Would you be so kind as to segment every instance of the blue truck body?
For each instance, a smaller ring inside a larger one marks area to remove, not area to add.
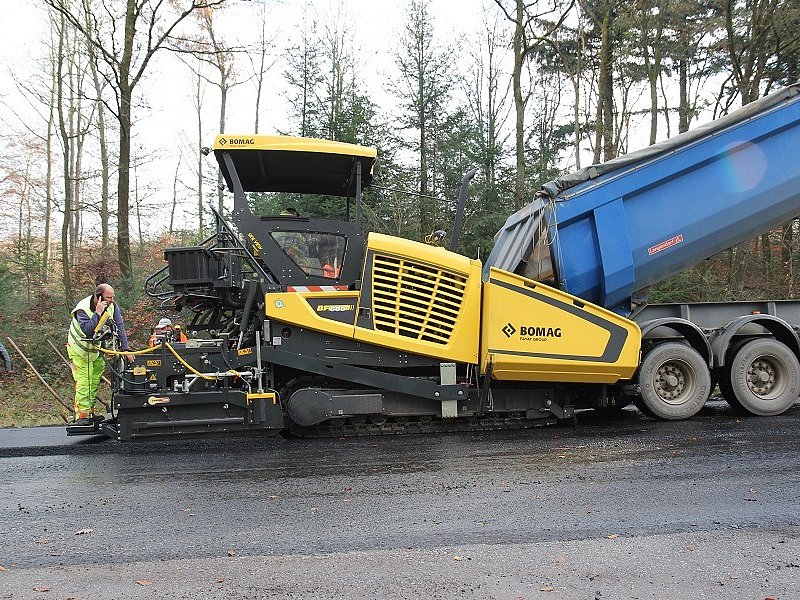
[[[525,273],[537,279],[552,278],[558,288],[627,316],[644,295],[647,287],[680,270],[760,234],[800,214],[800,86],[791,86],[699,129],[635,153],[584,170],[547,184],[532,203],[511,217],[500,232],[486,266],[494,266],[521,273],[534,261],[534,246],[547,246],[550,269],[545,278],[533,273]]]

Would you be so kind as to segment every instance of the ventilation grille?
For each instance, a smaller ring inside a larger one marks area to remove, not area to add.
[[[375,255],[373,266],[373,311],[375,329],[419,340],[444,345],[449,343],[463,302],[467,280],[465,275],[444,270],[406,258],[379,255]]]

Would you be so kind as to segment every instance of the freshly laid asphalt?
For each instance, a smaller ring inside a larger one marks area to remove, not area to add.
[[[655,422],[630,409],[613,418],[583,413],[575,427],[559,426],[522,431],[308,440],[245,438],[122,444],[99,437],[67,438],[62,428],[0,429],[0,599],[39,598],[601,598],[800,598],[800,404],[778,418],[742,418],[717,401],[689,422]]]

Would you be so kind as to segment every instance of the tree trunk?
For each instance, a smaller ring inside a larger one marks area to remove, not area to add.
[[[223,79],[220,86],[221,96],[220,102],[221,102],[220,110],[219,129],[220,134],[225,133],[226,117],[226,106],[227,102],[228,86],[223,77]],[[224,205],[224,183],[221,169],[218,169],[217,178],[218,211],[222,216]]]
[[[64,93],[63,84],[65,74],[63,70],[66,22],[65,16],[61,14],[57,58],[56,91],[56,103],[60,134],[62,139],[64,192],[64,214],[61,231],[61,245],[62,273],[65,298],[68,306],[72,307],[74,300],[71,277],[69,246],[69,230],[72,206],[72,184],[70,180],[70,151],[69,136],[64,116],[65,108],[63,104]]]
[[[514,196],[515,200],[515,209],[518,210],[522,208],[524,202],[525,174],[524,137],[524,122],[525,102],[523,98],[521,86],[522,71],[524,59],[523,50],[523,23],[525,7],[524,0],[516,0],[516,17],[513,41],[514,63],[512,78],[512,82],[515,111],[515,139],[516,171]]]
[[[127,0],[123,51],[119,66],[119,110],[118,119],[119,123],[118,192],[118,237],[117,246],[122,290],[129,295],[133,290],[133,279],[130,242],[129,217],[131,141],[131,117],[133,89],[130,78],[130,73],[136,29],[136,0]]]
[[[416,85],[417,83],[417,116],[419,123],[419,178],[420,192],[419,203],[420,239],[432,232],[429,219],[428,200],[425,196],[429,193],[428,168],[428,130],[427,113],[425,105],[425,73],[424,66],[426,58],[424,54],[424,43],[422,39],[423,33],[417,30],[418,55]]]
[[[177,190],[178,186],[179,176],[181,161],[180,156],[177,164],[173,181],[173,194],[171,206],[169,225],[168,231],[170,235],[173,233],[174,225],[174,220],[177,207]]]
[[[576,56],[576,71],[572,79],[574,95],[573,113],[574,139],[575,166],[577,171],[581,169],[580,145],[581,135],[580,106],[581,94],[582,56],[584,48],[584,35],[583,24],[579,24],[578,34]]]
[[[87,38],[87,45],[89,64],[96,96],[95,107],[97,111],[98,139],[101,169],[101,204],[100,208],[101,234],[101,248],[104,256],[109,248],[109,213],[110,179],[108,150],[106,136],[105,107],[102,96],[103,92],[103,87],[100,81],[97,64],[97,58],[94,46]],[[91,26],[87,14],[87,29]]]
[[[83,200],[83,182],[82,161],[85,138],[84,119],[82,112],[81,94],[79,94],[77,101],[76,120],[75,143],[75,170],[73,176],[75,184],[75,191],[73,201],[75,217],[76,248],[80,248],[82,243],[83,226],[83,219],[85,207]],[[79,89],[83,86],[79,83]]]
[[[43,282],[47,282],[49,278],[49,264],[52,210],[53,201],[52,178],[53,163],[52,148],[52,140],[55,116],[56,94],[56,71],[53,69],[53,80],[51,83],[51,97],[48,120],[46,144],[46,179],[45,183],[46,197],[44,243],[43,245],[42,266],[42,276]]]
[[[613,76],[613,59],[611,35],[613,24],[613,0],[604,0],[603,5],[604,13],[601,28],[600,77],[599,88],[601,97],[602,117],[603,161],[612,160],[617,154],[614,136],[614,120],[613,107],[614,99]]]
[[[144,244],[143,235],[141,215],[141,200],[138,187],[138,173],[134,165],[133,171],[134,177],[134,204],[136,212],[138,235],[138,251],[140,255],[143,251]],[[135,159],[133,164],[135,165]]]
[[[773,270],[772,257],[772,247],[769,232],[762,234],[761,238],[762,250],[762,257],[764,269],[768,276],[772,275]]]
[[[198,196],[198,229],[201,239],[205,238],[204,230],[203,207],[204,199],[204,180],[203,175],[204,155],[198,151],[197,156]],[[198,148],[203,147],[202,102],[202,79],[198,70],[196,94],[195,99],[197,132],[198,138]]]
[[[689,130],[689,116],[688,79],[689,61],[688,52],[689,36],[688,29],[682,26],[679,32],[680,46],[681,55],[678,68],[679,74],[679,95],[678,118],[678,130],[680,134]]]
[[[131,293],[133,289],[133,278],[131,258],[129,223],[130,174],[131,147],[130,138],[131,108],[131,96],[130,89],[126,87],[120,90],[119,137],[119,162],[117,191],[118,195],[118,239],[117,246],[122,288],[127,293]]]
[[[77,91],[77,85],[75,81],[75,66],[74,53],[70,52],[68,75],[69,86],[68,129],[68,143],[70,147],[70,159],[69,170],[72,189],[70,219],[70,228],[71,266],[74,266],[78,250],[78,242],[80,222],[80,211],[79,182],[76,176],[77,144],[77,128],[75,122],[77,113],[75,106]]]

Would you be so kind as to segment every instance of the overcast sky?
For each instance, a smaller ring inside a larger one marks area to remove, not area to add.
[[[192,103],[195,85],[191,71],[168,52],[159,52],[148,69],[148,75],[136,94],[137,100],[147,99],[148,106],[135,108],[134,151],[139,159],[148,159],[148,167],[139,169],[140,189],[151,195],[149,203],[160,204],[166,196],[172,198],[172,181],[180,154],[183,166],[196,159],[196,119]],[[406,2],[385,0],[314,1],[314,16],[324,24],[336,13],[349,19],[354,47],[360,50],[362,74],[368,93],[385,110],[391,110],[391,99],[386,92],[388,77],[395,76],[394,63],[399,35],[403,26]],[[34,123],[24,97],[15,87],[11,72],[24,82],[37,67],[35,60],[45,54],[49,25],[40,0],[0,0],[0,36],[3,51],[0,55],[0,96],[5,104],[0,104],[0,124],[6,133],[23,130],[14,116],[14,111]],[[439,37],[444,45],[481,30],[486,5],[493,16],[499,13],[491,0],[434,0],[431,5]],[[260,133],[273,133],[287,128],[283,66],[279,61],[266,77],[267,90],[262,100]],[[306,2],[287,0],[268,2],[270,23],[278,58],[296,36]],[[228,44],[254,40],[254,2],[235,1],[219,14],[218,26]],[[252,133],[254,125],[254,86],[246,83],[232,89],[228,104],[227,133]],[[204,145],[211,145],[218,121],[219,93],[214,87],[206,87],[204,103]],[[454,68],[459,55],[453,54]],[[188,172],[183,178],[192,183]],[[216,167],[212,158],[208,168]]]

